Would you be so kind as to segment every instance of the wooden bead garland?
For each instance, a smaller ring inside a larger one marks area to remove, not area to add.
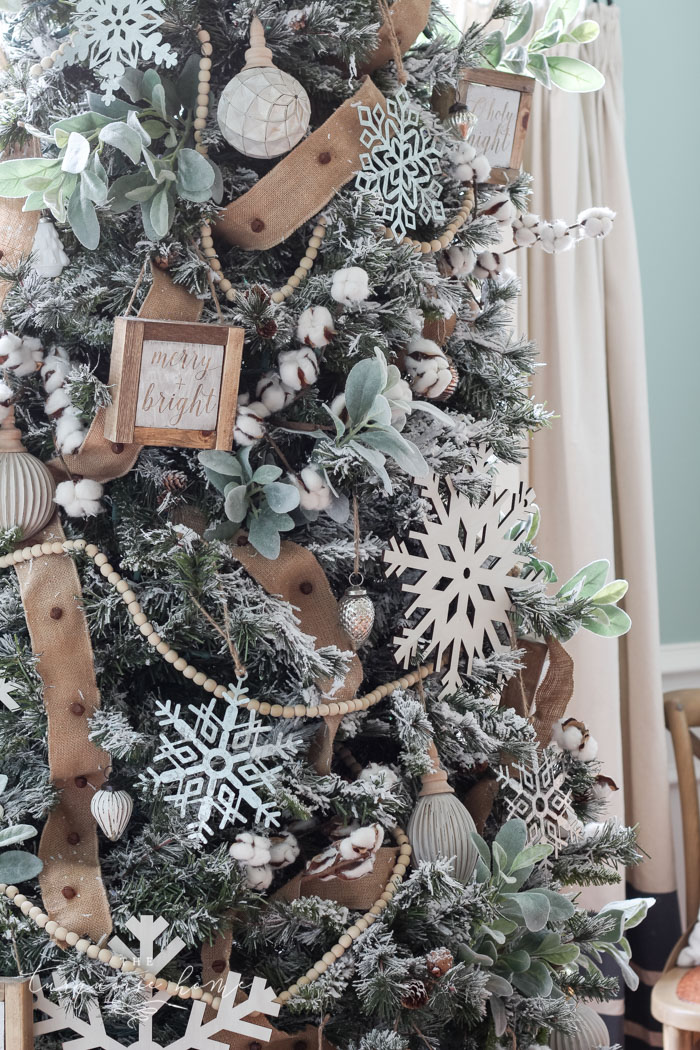
[[[465,223],[471,213],[471,206],[473,198],[468,194],[467,197],[453,219],[447,226],[444,231],[431,241],[420,241],[405,235],[396,242],[401,245],[409,245],[416,253],[427,254],[443,250],[449,247],[458,231]],[[393,231],[385,225],[382,229],[382,234],[385,239],[395,239]]]
[[[222,697],[228,688],[187,662],[170,644],[157,633],[143,611],[135,593],[109,562],[107,556],[94,545],[80,539],[34,544],[0,557],[0,569],[47,555],[59,555],[74,551],[83,553],[94,562],[100,572],[121,596],[133,621],[149,645],[187,679],[217,697]],[[434,663],[430,662],[399,678],[376,688],[364,696],[338,703],[322,704],[308,707],[303,705],[285,706],[252,699],[247,702],[246,708],[262,715],[289,719],[300,717],[323,717],[348,714],[369,708],[397,689],[409,688],[435,671]]]
[[[221,997],[206,991],[200,986],[181,985],[158,977],[143,967],[90,940],[60,926],[22,894],[16,886],[0,883],[0,891],[40,928],[45,929],[51,939],[68,945],[89,958],[103,963],[118,971],[137,974],[146,985],[180,998],[202,1000],[216,1010],[221,1004]],[[310,984],[342,957],[355,939],[376,921],[393,897],[402,881],[409,865],[412,851],[408,836],[398,827],[392,831],[399,850],[399,856],[383,892],[370,909],[341,935],[337,943],[301,977],[276,997],[276,1002],[284,1004],[303,987]]]

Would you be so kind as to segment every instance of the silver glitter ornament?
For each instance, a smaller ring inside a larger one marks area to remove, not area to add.
[[[449,129],[456,137],[464,140],[468,139],[474,127],[478,121],[476,114],[465,105],[461,103],[454,103],[450,108],[447,116],[443,122],[445,127]]]
[[[362,584],[364,578],[359,574],[353,573],[349,579],[350,586],[346,590],[339,603],[339,614],[341,626],[350,638],[355,649],[359,648],[368,638],[374,625],[375,611],[373,603]]]

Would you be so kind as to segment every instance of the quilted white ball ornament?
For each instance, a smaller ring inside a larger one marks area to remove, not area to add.
[[[273,64],[272,53],[265,45],[264,31],[259,19],[255,16],[251,22],[250,47],[245,53],[246,65],[224,88],[218,105],[217,118],[221,132],[229,143],[246,156],[265,158],[275,157],[287,152],[299,142],[307,131],[310,120],[310,103],[306,91],[296,79]]]

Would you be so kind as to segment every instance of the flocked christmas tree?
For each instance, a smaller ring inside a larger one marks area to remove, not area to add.
[[[614,637],[630,625],[617,603],[626,589],[597,561],[562,586],[534,544],[539,514],[532,491],[513,481],[530,435],[548,421],[527,391],[536,349],[511,329],[517,281],[508,267],[508,249],[563,251],[611,232],[613,214],[601,206],[566,222],[529,214],[527,174],[499,182],[469,136],[474,116],[453,98],[465,67],[496,66],[562,87],[595,88],[601,79],[589,65],[545,54],[557,41],[586,42],[592,23],[569,26],[579,5],[556,0],[539,35],[531,36],[532,4],[500,0],[492,24],[456,36],[447,14],[421,0],[289,3],[144,0],[25,3],[3,3],[8,65],[0,80],[3,329],[0,345],[0,630],[0,771],[2,775],[0,975],[34,973],[37,1047],[104,1047],[322,1046],[347,1050],[407,1050],[539,1044],[584,1048],[609,1042],[587,1002],[610,998],[617,984],[599,968],[607,953],[633,982],[624,930],[644,917],[644,900],[587,913],[570,887],[619,881],[618,867],[639,861],[634,831],[604,817],[609,790],[581,710],[566,712],[573,672],[562,644],[579,628]]]

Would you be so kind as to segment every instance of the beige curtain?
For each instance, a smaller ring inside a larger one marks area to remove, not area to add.
[[[633,620],[632,632],[618,643],[580,632],[567,647],[575,660],[575,693],[568,711],[586,722],[599,742],[604,771],[620,785],[612,807],[623,820],[640,826],[640,843],[650,859],[628,874],[627,895],[654,895],[658,901],[645,924],[633,933],[635,964],[641,979],[640,991],[628,998],[625,1025],[627,1045],[661,1045],[659,1028],[649,1015],[649,990],[678,932],[662,703],[648,416],[641,291],[634,225],[624,146],[621,43],[618,6],[591,3],[581,15],[601,23],[600,37],[581,54],[604,72],[607,82],[602,92],[580,96],[536,88],[523,166],[534,176],[532,209],[544,218],[574,221],[581,208],[603,203],[618,212],[613,233],[602,243],[584,242],[569,253],[550,257],[537,248],[515,253],[524,288],[517,326],[537,342],[545,368],[538,370],[533,393],[559,416],[532,441],[528,472],[544,519],[537,544],[564,580],[589,560],[608,556],[617,575],[629,579],[630,591],[623,604]],[[468,0],[458,0],[460,25],[483,17],[490,7]],[[586,892],[591,908],[623,893],[616,887]],[[621,999],[607,1017],[613,1039],[622,1039]],[[548,4],[539,0],[540,16]]]

